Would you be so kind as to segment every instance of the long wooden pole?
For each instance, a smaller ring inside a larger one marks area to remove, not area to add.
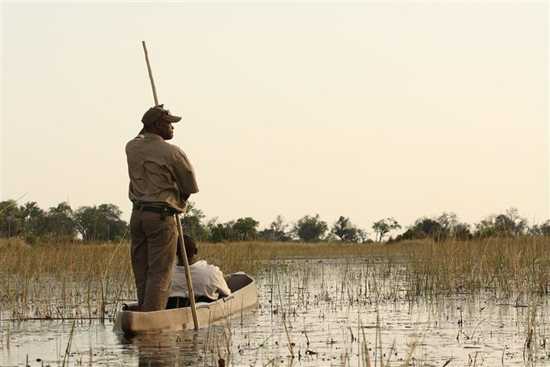
[[[183,231],[178,213],[175,216],[179,240],[177,241],[179,262],[184,264],[187,285],[193,320],[195,330],[198,330],[199,327],[196,309],[195,299],[190,270],[190,268],[184,243]],[[149,77],[151,84],[154,98],[155,106],[159,104],[149,59],[145,41],[142,41]]]
[[[158,98],[154,81],[151,68],[149,59],[146,45],[145,41],[142,41],[142,44],[145,56],[148,73],[152,88],[155,106],[159,105],[158,100]]]
[[[192,310],[192,314],[194,326],[195,330],[198,330],[199,326],[196,310],[194,290],[193,289],[190,268],[184,243],[183,232],[180,219],[177,213],[175,217],[177,223],[178,233],[180,240],[180,249],[179,253],[183,255],[183,261],[185,269],[189,298]]]

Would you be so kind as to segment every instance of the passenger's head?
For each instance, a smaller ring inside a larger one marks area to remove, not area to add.
[[[184,235],[184,241],[187,257],[189,264],[193,263],[195,257],[198,253],[197,245],[196,244],[194,240],[190,236],[186,235]]]

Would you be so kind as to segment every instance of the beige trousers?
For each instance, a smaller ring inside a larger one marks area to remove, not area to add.
[[[178,232],[175,216],[161,216],[161,214],[147,211],[134,210],[130,219],[131,252],[132,266],[135,279],[138,301],[141,311],[152,311],[165,309],[171,286],[172,275],[176,258],[176,252]]]

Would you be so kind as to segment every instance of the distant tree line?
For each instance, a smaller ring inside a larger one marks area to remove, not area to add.
[[[189,202],[185,215],[181,217],[182,224],[186,233],[200,241],[216,242],[229,241],[249,241],[253,240],[287,242],[292,241],[315,242],[325,241],[350,243],[397,242],[405,240],[428,239],[436,241],[453,240],[465,240],[494,237],[543,236],[550,236],[550,220],[543,223],[530,226],[525,218],[521,217],[516,209],[512,208],[501,214],[491,215],[472,225],[460,221],[455,213],[444,213],[436,217],[423,217],[418,219],[401,233],[393,237],[389,235],[401,229],[401,225],[392,217],[384,218],[372,223],[372,239],[367,231],[356,226],[348,217],[339,216],[331,226],[318,215],[306,215],[292,224],[286,223],[282,216],[277,216],[266,228],[260,229],[258,221],[251,217],[243,217],[226,222],[219,222],[217,218],[206,220],[204,213],[193,204]],[[73,210],[68,203],[63,202],[46,210],[41,209],[36,202],[28,202],[19,206],[15,200],[0,201],[0,238],[19,237],[32,244],[38,241],[48,242],[71,241],[95,242],[118,241],[128,237],[128,224],[121,218],[122,212],[115,204],[103,204],[96,206],[83,206]]]
[[[38,240],[50,242],[59,241],[74,241],[80,239],[84,241],[113,241],[122,239],[127,233],[127,223],[120,218],[122,211],[114,204],[102,204],[98,206],[83,206],[74,211],[66,201],[46,210],[41,209],[36,202],[28,202],[20,206],[14,200],[0,201],[0,237],[21,237],[31,244]]]
[[[423,239],[431,239],[435,241],[480,239],[492,237],[545,236],[550,236],[550,219],[541,224],[535,224],[529,226],[527,220],[519,215],[518,210],[514,208],[510,208],[505,213],[488,216],[472,226],[459,220],[456,214],[452,213],[444,213],[437,217],[433,218],[423,217],[418,219],[403,233],[388,242],[397,242],[402,240]]]
[[[519,215],[517,209],[512,208],[501,214],[487,216],[478,223],[471,225],[460,221],[455,213],[444,213],[435,217],[422,217],[418,219],[402,233],[394,237],[388,236],[403,228],[393,217],[383,218],[374,222],[371,228],[373,237],[369,238],[369,233],[353,224],[349,217],[340,216],[331,226],[318,215],[307,215],[301,218],[291,225],[286,223],[280,214],[266,229],[258,229],[259,222],[250,217],[245,217],[223,223],[219,223],[216,218],[206,221],[204,213],[191,204],[188,209],[182,222],[187,233],[200,240],[213,242],[249,240],[276,241],[282,242],[291,241],[316,242],[324,241],[353,243],[396,242],[407,240],[429,239],[434,241],[455,240],[467,240],[494,237],[550,236],[550,220],[543,223],[529,226],[527,220]]]

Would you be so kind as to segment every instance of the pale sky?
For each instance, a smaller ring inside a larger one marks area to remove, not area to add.
[[[393,215],[405,227],[418,218],[452,211],[469,223],[514,206],[533,223],[549,219],[548,166],[548,5],[544,1],[462,1],[416,2],[396,1],[352,3],[160,3],[2,3],[2,107],[0,145],[0,201],[25,195],[20,202],[37,201],[43,209],[66,200],[74,207],[114,202],[129,218],[128,181],[124,144],[139,132],[141,115],[153,102],[140,40],[146,40],[160,101],[185,120],[176,126],[174,142],[185,151],[195,167],[200,192],[191,198],[209,218],[217,216],[221,222],[250,215],[266,226],[280,213],[289,223],[316,212],[331,225],[342,214],[360,227],[369,229],[373,221]]]

